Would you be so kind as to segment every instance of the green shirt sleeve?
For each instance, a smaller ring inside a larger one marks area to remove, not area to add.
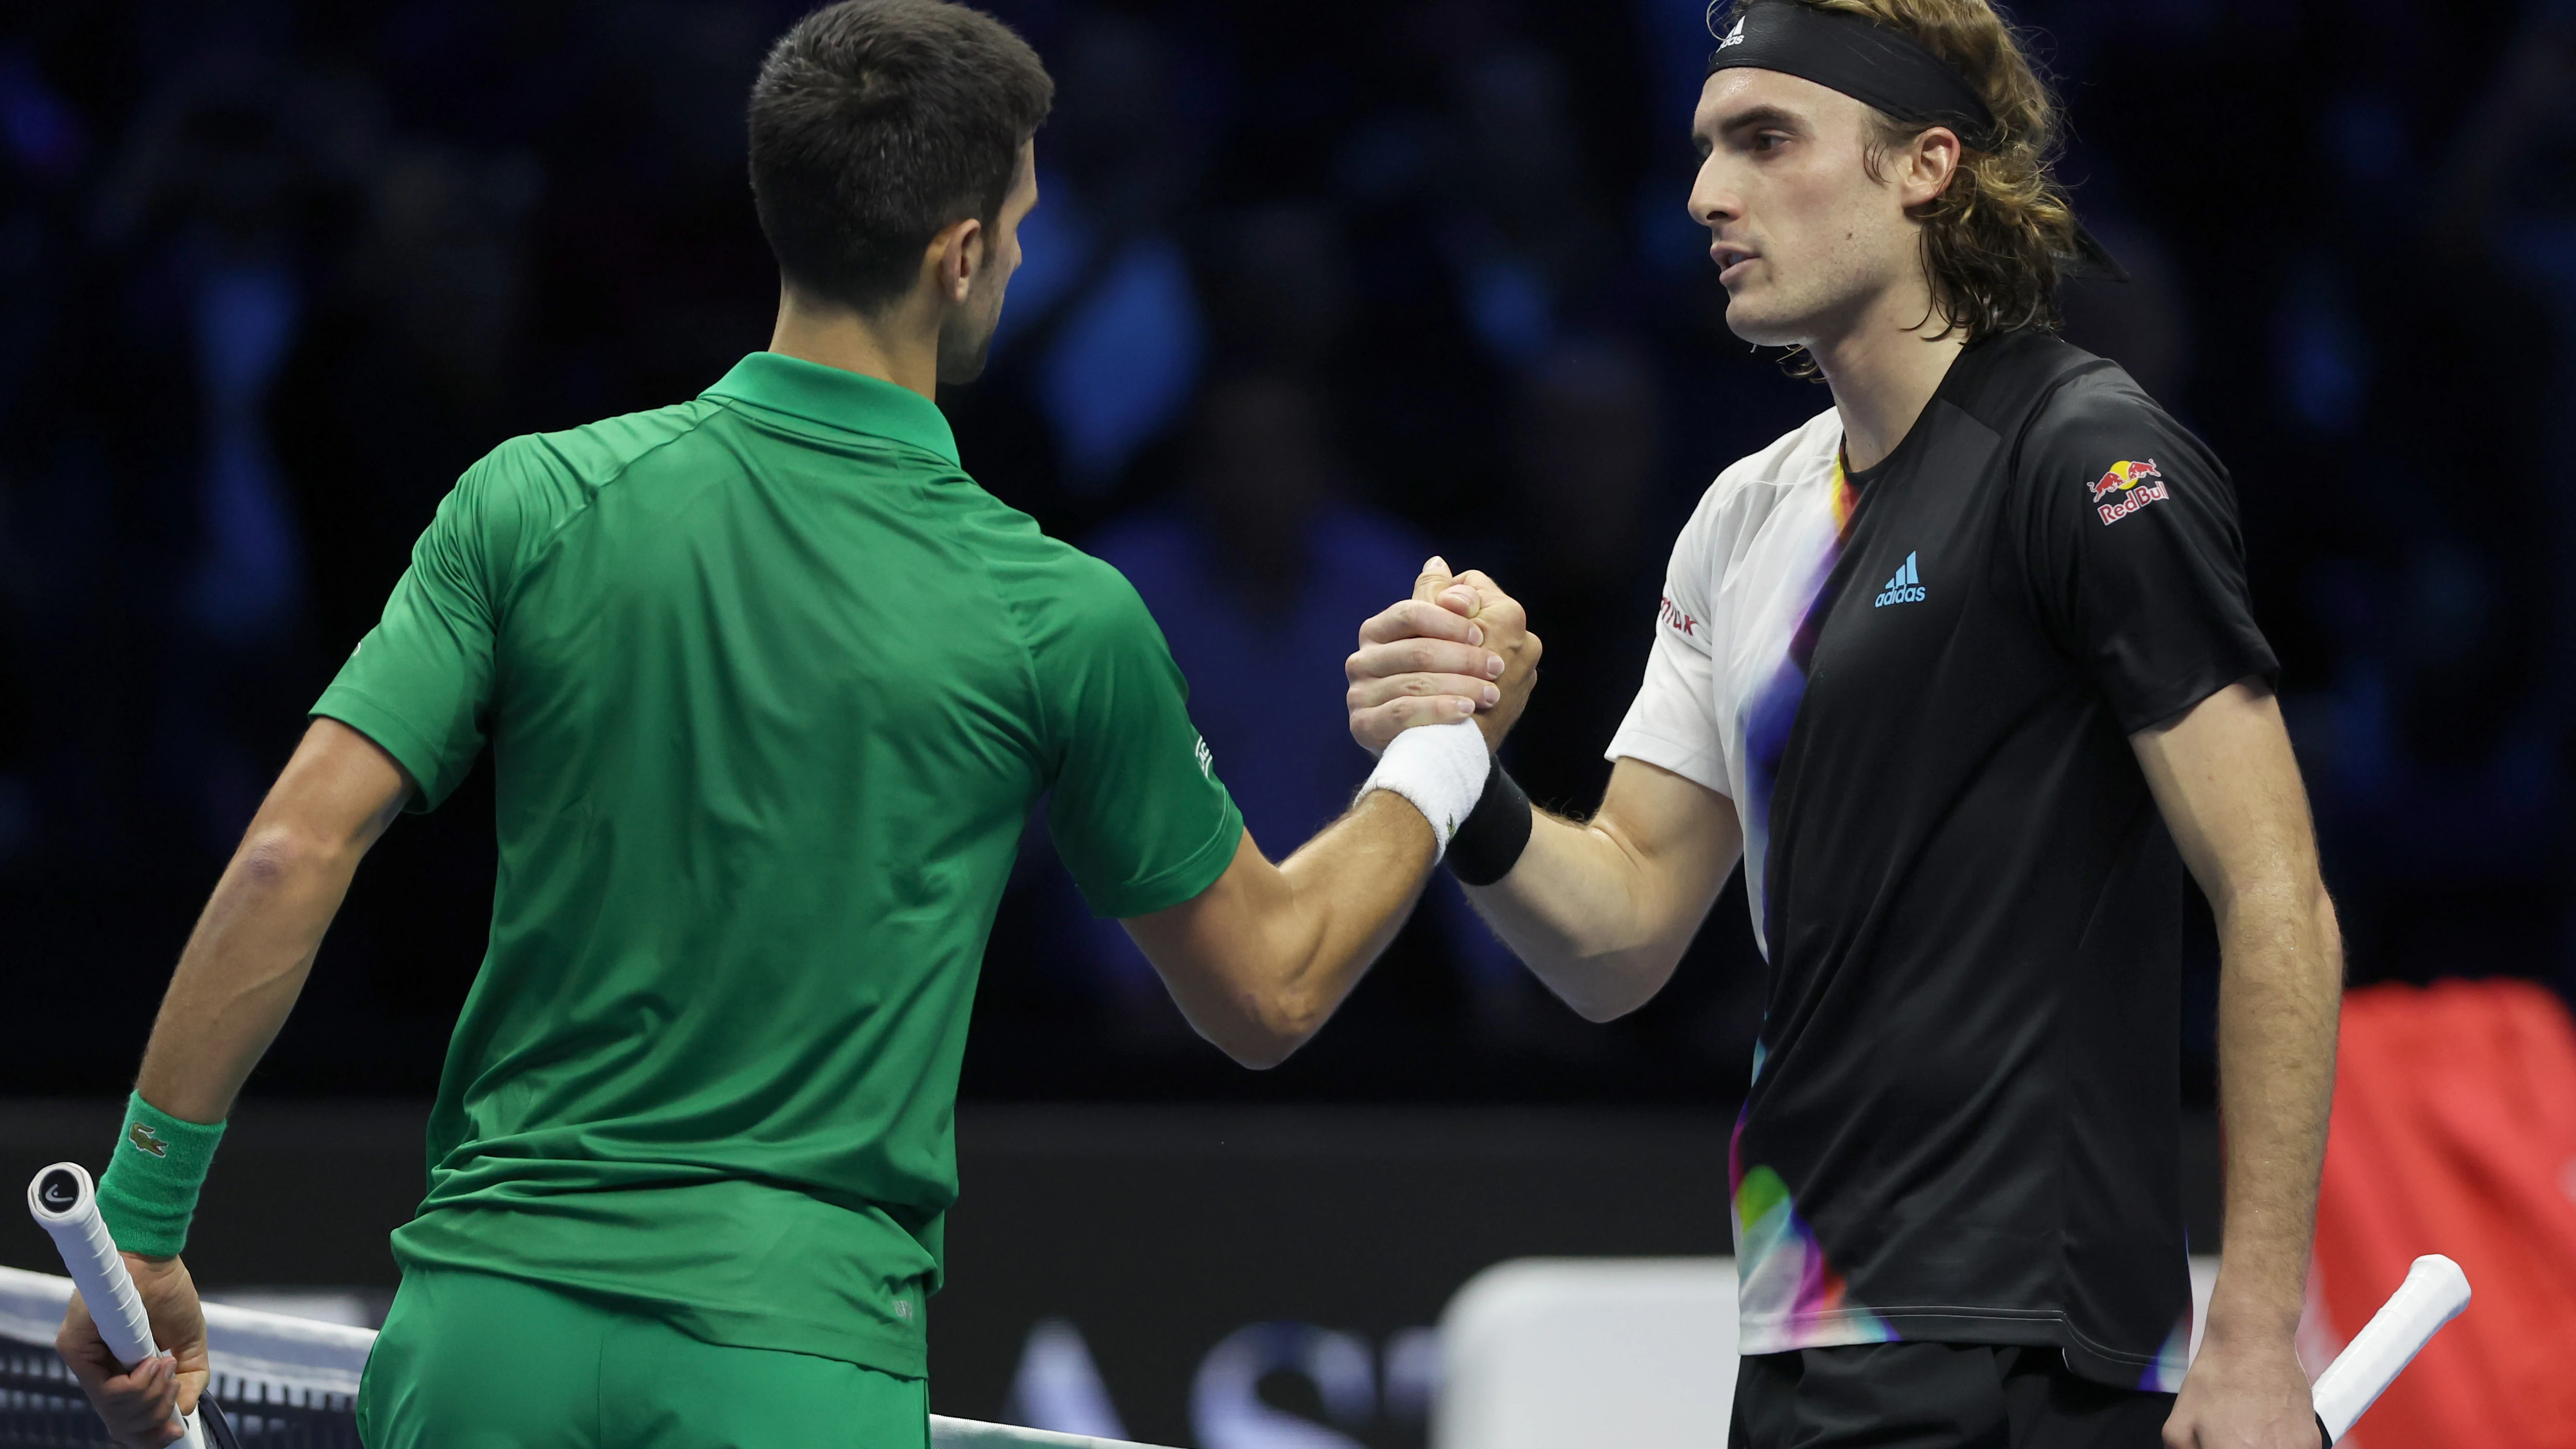
[[[411,565],[396,585],[379,624],[367,634],[309,713],[338,720],[363,733],[393,756],[419,787],[410,809],[429,811],[445,800],[468,771],[485,742],[493,692],[500,581],[493,566],[512,552],[502,545],[517,522],[509,444],[467,470],[414,547]]]
[[[1057,752],[1048,823],[1059,852],[1095,915],[1125,918],[1151,913],[1192,899],[1209,887],[1230,864],[1243,831],[1241,815],[1213,770],[1211,754],[1187,715],[1185,682],[1157,625],[1129,582],[1106,564],[1082,556],[1080,576],[1052,612],[1055,625],[1038,640],[1037,667]]]

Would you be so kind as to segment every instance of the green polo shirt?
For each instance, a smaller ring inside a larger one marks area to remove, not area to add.
[[[1228,867],[1243,827],[1185,711],[1185,685],[1142,601],[1114,569],[1050,538],[967,477],[938,408],[889,382],[759,352],[694,402],[506,443],[465,473],[423,536],[383,615],[313,710],[367,734],[410,772],[423,810],[444,800],[488,742],[497,773],[499,868],[488,952],[454,1033],[428,1137],[429,1191],[418,1218],[393,1237],[400,1263],[498,1273],[651,1313],[711,1342],[812,1353],[908,1376],[925,1373],[923,1297],[940,1281],[942,1215],[955,1196],[952,1109],[978,964],[1027,816],[1048,791],[1052,836],[1093,910],[1125,918],[1193,899]]]

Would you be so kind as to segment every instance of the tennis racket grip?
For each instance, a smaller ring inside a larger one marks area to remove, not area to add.
[[[2454,1261],[2437,1253],[2415,1259],[2405,1280],[2311,1387],[2315,1410],[2332,1442],[2338,1442],[2431,1338],[2469,1303],[2472,1291],[2464,1273]]]
[[[94,1185],[85,1168],[65,1161],[42,1169],[30,1183],[27,1200],[33,1217],[50,1235],[105,1344],[128,1370],[159,1354],[144,1307],[127,1268],[97,1208]]]

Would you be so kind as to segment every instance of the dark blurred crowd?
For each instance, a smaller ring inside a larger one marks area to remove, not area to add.
[[[0,952],[0,1015],[27,1023],[0,1090],[117,1088],[194,911],[334,668],[369,625],[454,475],[504,437],[689,398],[766,339],[776,283],[743,184],[740,106],[758,55],[801,7],[778,3],[417,3],[68,6],[0,23]],[[1488,570],[1527,602],[1548,663],[1511,764],[1542,803],[1587,808],[1609,772],[1599,755],[1638,681],[1671,536],[1716,471],[1830,402],[1733,337],[1685,197],[1694,161],[1685,131],[1710,41],[1700,0],[1406,0],[1392,4],[1001,0],[1059,79],[1059,108],[1038,142],[1042,192],[987,379],[942,397],[983,485],[1123,569],[1163,623],[1221,775],[1274,855],[1334,816],[1367,766],[1343,730],[1340,665],[1359,620],[1405,592],[1427,553]],[[2229,461],[2358,979],[2508,972],[2571,985],[2571,639],[2550,599],[2576,579],[2576,484],[2550,473],[2576,385],[2576,5],[2037,0],[2021,7],[2071,106],[2077,205],[2133,276],[2070,289],[2069,336],[2126,366]],[[1341,1024],[1257,1086],[1196,1045],[1119,929],[1084,915],[1037,821],[996,927],[967,1074],[970,1094],[1601,1098],[1723,1105],[1741,1090],[1760,986],[1739,894],[1731,891],[1663,1000],[1605,1030],[1550,1005],[1442,881]],[[488,781],[390,833],[362,877],[267,1078],[282,1091],[425,1091],[481,949],[492,865]]]

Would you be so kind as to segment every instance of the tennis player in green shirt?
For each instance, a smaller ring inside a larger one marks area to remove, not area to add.
[[[1053,838],[1093,909],[1125,920],[1196,1029],[1246,1066],[1275,1064],[1319,1028],[1392,935],[1489,771],[1473,712],[1527,686],[1539,647],[1512,616],[1488,616],[1488,674],[1425,697],[1348,815],[1276,866],[1252,842],[1185,710],[1185,687],[1137,593],[1111,568],[1047,537],[968,478],[933,395],[979,371],[1035,196],[1032,141],[1053,91],[1036,54],[997,21],[940,0],[850,0],[807,16],[769,54],[749,105],[752,191],[784,277],[775,337],[693,402],[505,443],[466,472],[428,527],[381,620],[343,667],[216,889],[173,976],[99,1197],[171,1356],[121,1371],[76,1302],[59,1343],[121,1442],[160,1445],[206,1380],[205,1331],[180,1252],[201,1177],[238,1089],[288,1013],[361,856],[401,809],[435,809],[488,746],[495,758],[500,862],[488,952],[454,1034],[429,1131],[427,1199],[392,1242],[404,1279],[363,1381],[360,1428],[372,1448],[920,1446],[926,1443],[926,1299],[941,1279],[943,1213],[955,1196],[952,1109],[978,963],[1029,810],[1045,795]]]

